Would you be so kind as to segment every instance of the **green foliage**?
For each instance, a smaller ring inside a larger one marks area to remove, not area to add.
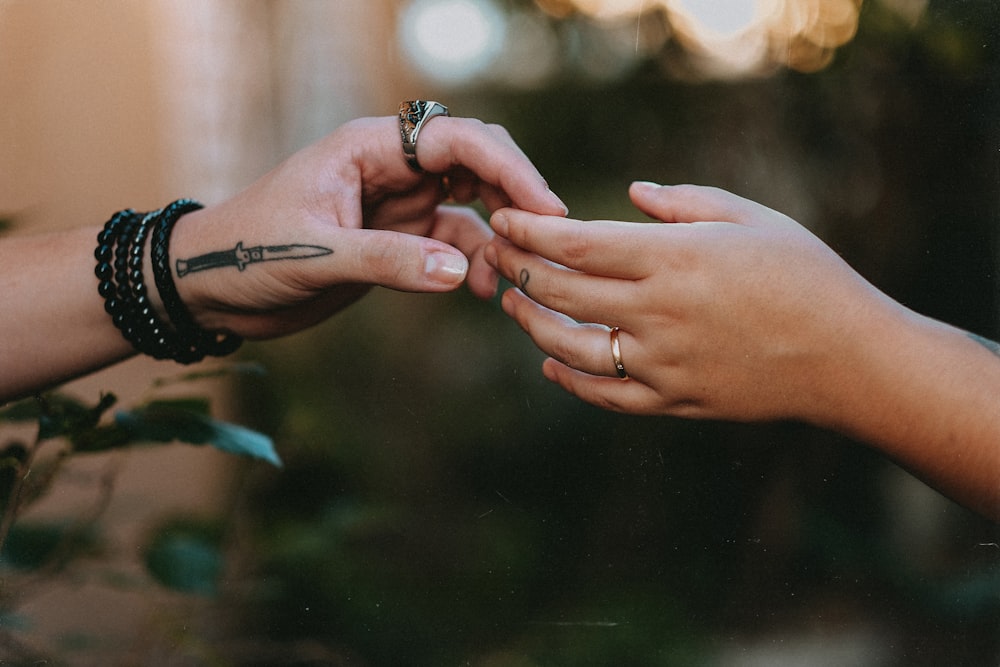
[[[20,513],[48,491],[67,456],[105,452],[122,448],[178,442],[194,445],[210,445],[228,453],[264,460],[276,466],[282,465],[271,439],[261,433],[212,418],[209,400],[199,397],[149,400],[126,410],[119,410],[112,420],[104,418],[119,401],[113,393],[102,394],[95,403],[89,404],[63,393],[55,392],[15,403],[0,410],[0,424],[35,424],[37,429],[34,444],[12,441],[0,448],[0,564],[32,569],[51,563],[57,554],[64,559],[70,556],[72,549],[84,544],[88,526],[54,524],[15,526],[15,520]],[[156,579],[181,590],[208,592],[221,558],[217,549],[193,537],[172,531],[159,536],[147,561]],[[237,365],[219,370],[190,374],[176,379],[157,382],[155,386],[191,381],[233,372],[261,372],[257,365]],[[54,457],[38,457],[39,451],[49,442],[58,442],[63,445]]]
[[[194,521],[179,520],[168,523],[156,531],[145,555],[146,568],[158,582],[174,590],[201,595],[212,595],[217,592],[219,576],[223,568],[223,555],[221,545],[222,534],[217,525]]]
[[[71,522],[42,522],[19,524],[12,526],[0,560],[0,565],[10,566],[21,570],[38,570],[50,565],[59,559],[63,560],[96,549],[98,544],[97,536],[91,531],[80,531]]]
[[[209,444],[225,452],[262,459],[276,466],[282,465],[271,439],[264,435],[248,429],[211,418],[207,401],[195,399],[155,401],[130,411],[120,412],[116,415],[114,428],[127,435],[126,443],[148,442],[163,443],[178,441],[194,445]]]
[[[258,432],[211,418],[209,400],[202,398],[188,398],[152,401],[118,413],[112,423],[102,423],[101,418],[118,400],[114,394],[104,394],[95,405],[90,406],[72,397],[57,393],[23,401],[0,411],[0,422],[38,422],[38,441],[66,438],[73,453],[91,453],[151,443],[181,442],[194,445],[209,444],[228,453],[259,458],[278,466],[282,464],[270,438]],[[16,455],[3,449],[5,456],[0,457],[0,469],[19,464]]]

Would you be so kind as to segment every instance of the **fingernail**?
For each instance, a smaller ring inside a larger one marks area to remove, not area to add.
[[[508,228],[508,220],[505,214],[501,212],[495,212],[491,217],[490,224],[495,232],[500,235],[506,237]]]
[[[484,246],[484,259],[493,269],[497,268],[498,258],[498,253],[496,247],[492,241]]]
[[[634,187],[647,191],[660,188],[662,186],[654,182],[648,181],[637,181],[633,183]]]
[[[508,288],[501,297],[501,307],[504,313],[509,316],[512,316],[514,311],[514,304],[512,303],[513,295],[513,290]]]
[[[559,196],[555,194],[552,190],[547,190],[553,200],[562,210],[562,215],[568,215],[569,209]]]
[[[446,252],[433,252],[427,255],[425,262],[425,275],[435,281],[447,284],[454,284],[462,281],[467,273],[469,267],[467,259],[464,255]]]

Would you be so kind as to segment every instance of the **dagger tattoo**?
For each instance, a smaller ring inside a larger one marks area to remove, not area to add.
[[[242,240],[233,248],[228,250],[212,252],[189,259],[178,259],[175,266],[178,278],[191,273],[217,268],[235,266],[242,272],[247,265],[261,262],[294,259],[302,259],[333,254],[333,250],[320,246],[300,244],[257,246],[244,249]]]

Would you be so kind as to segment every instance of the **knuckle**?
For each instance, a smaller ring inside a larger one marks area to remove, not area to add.
[[[578,301],[570,291],[565,288],[564,281],[559,280],[555,281],[546,281],[543,295],[545,300],[545,305],[554,310],[561,312],[565,312],[576,306]],[[540,287],[539,285],[533,292],[540,292]]]
[[[598,407],[605,410],[621,413],[625,413],[630,411],[625,402],[607,394],[598,394],[593,396],[591,402]]]
[[[564,337],[558,337],[553,340],[549,350],[549,353],[560,362],[571,368],[579,370],[584,370],[581,356],[575,350],[575,346],[571,345],[568,339]]]
[[[494,135],[502,139],[510,139],[511,135],[505,127],[499,124],[494,123],[490,123],[485,125],[486,129]]]
[[[585,259],[594,250],[593,241],[585,234],[585,230],[580,226],[575,226],[567,233],[563,243],[563,251],[568,259],[572,261],[577,261]]]
[[[407,256],[406,249],[395,243],[388,242],[368,243],[361,254],[362,263],[366,269],[383,280],[396,280],[404,275],[410,263]]]

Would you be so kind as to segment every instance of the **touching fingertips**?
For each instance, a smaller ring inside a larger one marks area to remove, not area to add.
[[[506,237],[508,229],[508,219],[506,213],[501,210],[493,213],[490,219],[490,225],[495,232],[500,235]]]
[[[498,252],[494,241],[491,241],[484,246],[483,256],[486,263],[495,269],[498,268]]]
[[[506,315],[513,317],[515,307],[514,302],[515,297],[513,289],[507,289],[501,297],[500,306]]]
[[[550,188],[547,191],[554,204],[561,210],[561,215],[564,216],[568,215],[569,209],[559,196],[554,193]]]

